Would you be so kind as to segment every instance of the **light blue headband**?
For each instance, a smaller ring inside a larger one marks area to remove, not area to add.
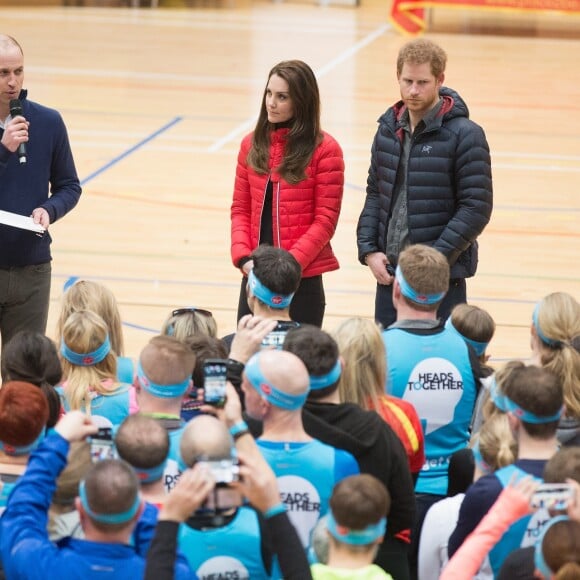
[[[273,292],[265,286],[262,283],[256,276],[253,270],[251,270],[248,276],[248,282],[253,294],[260,300],[272,308],[277,309],[283,309],[289,307],[293,297],[294,293],[287,295],[278,294]]]
[[[551,347],[557,347],[562,345],[562,342],[560,340],[552,339],[544,335],[540,327],[539,322],[539,314],[540,306],[542,302],[539,302],[536,306],[533,313],[533,324],[536,330],[538,336],[542,342]]]
[[[546,580],[550,579],[554,573],[549,567],[546,562],[543,553],[543,544],[544,538],[548,530],[555,524],[562,521],[567,521],[571,518],[562,515],[561,516],[557,516],[548,521],[545,525],[538,540],[535,545],[534,556],[534,561],[536,569],[540,572]]]
[[[181,383],[165,385],[161,385],[151,382],[145,374],[139,360],[137,367],[137,379],[142,388],[153,396],[160,398],[175,398],[183,396],[189,388],[191,379],[188,377]]]
[[[92,366],[103,361],[109,353],[111,349],[111,346],[108,334],[100,347],[93,351],[88,353],[79,353],[75,352],[68,347],[64,341],[64,338],[61,342],[61,346],[60,351],[63,357],[71,363],[78,366]]]
[[[162,478],[166,467],[167,460],[164,460],[160,465],[149,468],[133,467],[139,479],[140,483],[144,484],[153,482],[158,481]]]
[[[251,357],[245,367],[245,376],[257,392],[270,403],[275,406],[287,410],[292,411],[300,409],[304,404],[308,395],[308,391],[298,395],[289,394],[279,390],[267,381],[260,368],[259,362],[260,352]]]
[[[337,382],[341,375],[342,368],[341,367],[340,360],[337,360],[336,363],[331,370],[327,373],[323,375],[316,376],[310,375],[310,390],[316,390],[325,388]]]
[[[327,515],[327,528],[330,534],[339,542],[351,545],[368,545],[373,543],[385,534],[387,526],[387,519],[383,518],[375,524],[371,524],[362,530],[353,530],[338,524],[330,510]]]
[[[505,395],[500,393],[494,377],[492,377],[490,392],[491,399],[498,408],[505,413],[512,413],[521,420],[527,423],[534,424],[543,424],[552,422],[560,419],[564,410],[564,407],[554,414],[550,416],[539,416],[531,412],[524,409]]]
[[[489,474],[493,472],[493,470],[489,464],[483,459],[480,448],[479,441],[478,439],[476,443],[472,448],[472,452],[474,457],[475,464],[480,470],[484,474]]]
[[[399,264],[396,269],[395,275],[401,289],[403,296],[418,304],[431,305],[440,302],[445,296],[446,292],[444,292],[433,294],[421,294],[415,291],[407,282],[403,275],[403,274]]]
[[[137,513],[141,505],[141,498],[138,492],[132,506],[127,510],[125,512],[112,514],[100,514],[93,512],[89,505],[86,493],[85,484],[84,480],[79,483],[79,495],[82,506],[91,519],[100,523],[107,524],[121,524],[129,522]]]
[[[465,342],[472,346],[474,350],[478,356],[482,356],[485,352],[486,349],[489,344],[488,342],[479,342],[471,339],[467,337],[456,329],[452,322],[451,317],[449,317],[446,322],[445,325],[446,328],[450,329],[462,337]]]
[[[6,455],[13,456],[22,456],[28,454],[38,447],[45,437],[46,430],[47,429],[43,428],[37,438],[31,443],[27,445],[21,446],[16,446],[5,443],[0,441],[0,450],[4,452]]]

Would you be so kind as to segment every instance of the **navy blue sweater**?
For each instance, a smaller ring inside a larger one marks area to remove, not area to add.
[[[27,92],[23,90],[20,95],[24,116],[29,123],[29,141],[26,145],[27,153],[27,164],[20,165],[17,153],[12,153],[0,143],[0,209],[29,217],[35,208],[42,207],[48,212],[51,223],[62,217],[76,205],[81,193],[81,189],[74,162],[65,125],[58,112],[25,99]],[[51,260],[50,248],[51,238],[48,233],[41,237],[30,231],[16,228],[0,224],[0,268],[14,267],[41,264]],[[0,137],[4,132],[0,128]]]

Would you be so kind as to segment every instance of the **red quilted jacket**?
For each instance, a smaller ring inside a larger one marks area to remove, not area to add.
[[[330,245],[330,241],[335,231],[341,208],[344,179],[344,162],[341,148],[332,136],[324,132],[322,142],[315,150],[309,165],[306,169],[307,178],[295,185],[287,184],[274,169],[280,165],[283,157],[286,136],[289,129],[283,128],[272,132],[269,163],[270,174],[259,174],[249,167],[246,162],[252,141],[252,134],[247,135],[242,142],[238,158],[231,215],[231,254],[233,263],[237,268],[241,259],[249,256],[259,244],[260,225],[268,177],[273,183],[272,221],[274,245],[290,251],[302,267],[302,277],[310,277],[338,269],[339,264]]]

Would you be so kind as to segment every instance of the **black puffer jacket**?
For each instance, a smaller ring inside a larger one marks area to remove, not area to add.
[[[477,238],[490,219],[492,208],[492,184],[489,148],[482,128],[470,120],[467,106],[455,91],[442,86],[440,93],[444,100],[439,115],[421,132],[413,136],[408,167],[408,222],[410,242],[433,246],[446,256],[451,266],[451,278],[461,278],[472,276],[477,268]],[[381,117],[372,148],[365,203],[357,227],[358,258],[363,263],[366,254],[378,251],[385,252],[388,225],[397,170],[402,150],[402,129],[398,123],[405,108],[401,100]]]

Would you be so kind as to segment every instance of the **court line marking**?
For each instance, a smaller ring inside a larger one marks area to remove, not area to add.
[[[125,158],[133,153],[155,138],[183,120],[183,117],[176,117],[140,141],[119,155],[108,162],[104,165],[81,180],[81,185],[83,186],[124,159]]]

